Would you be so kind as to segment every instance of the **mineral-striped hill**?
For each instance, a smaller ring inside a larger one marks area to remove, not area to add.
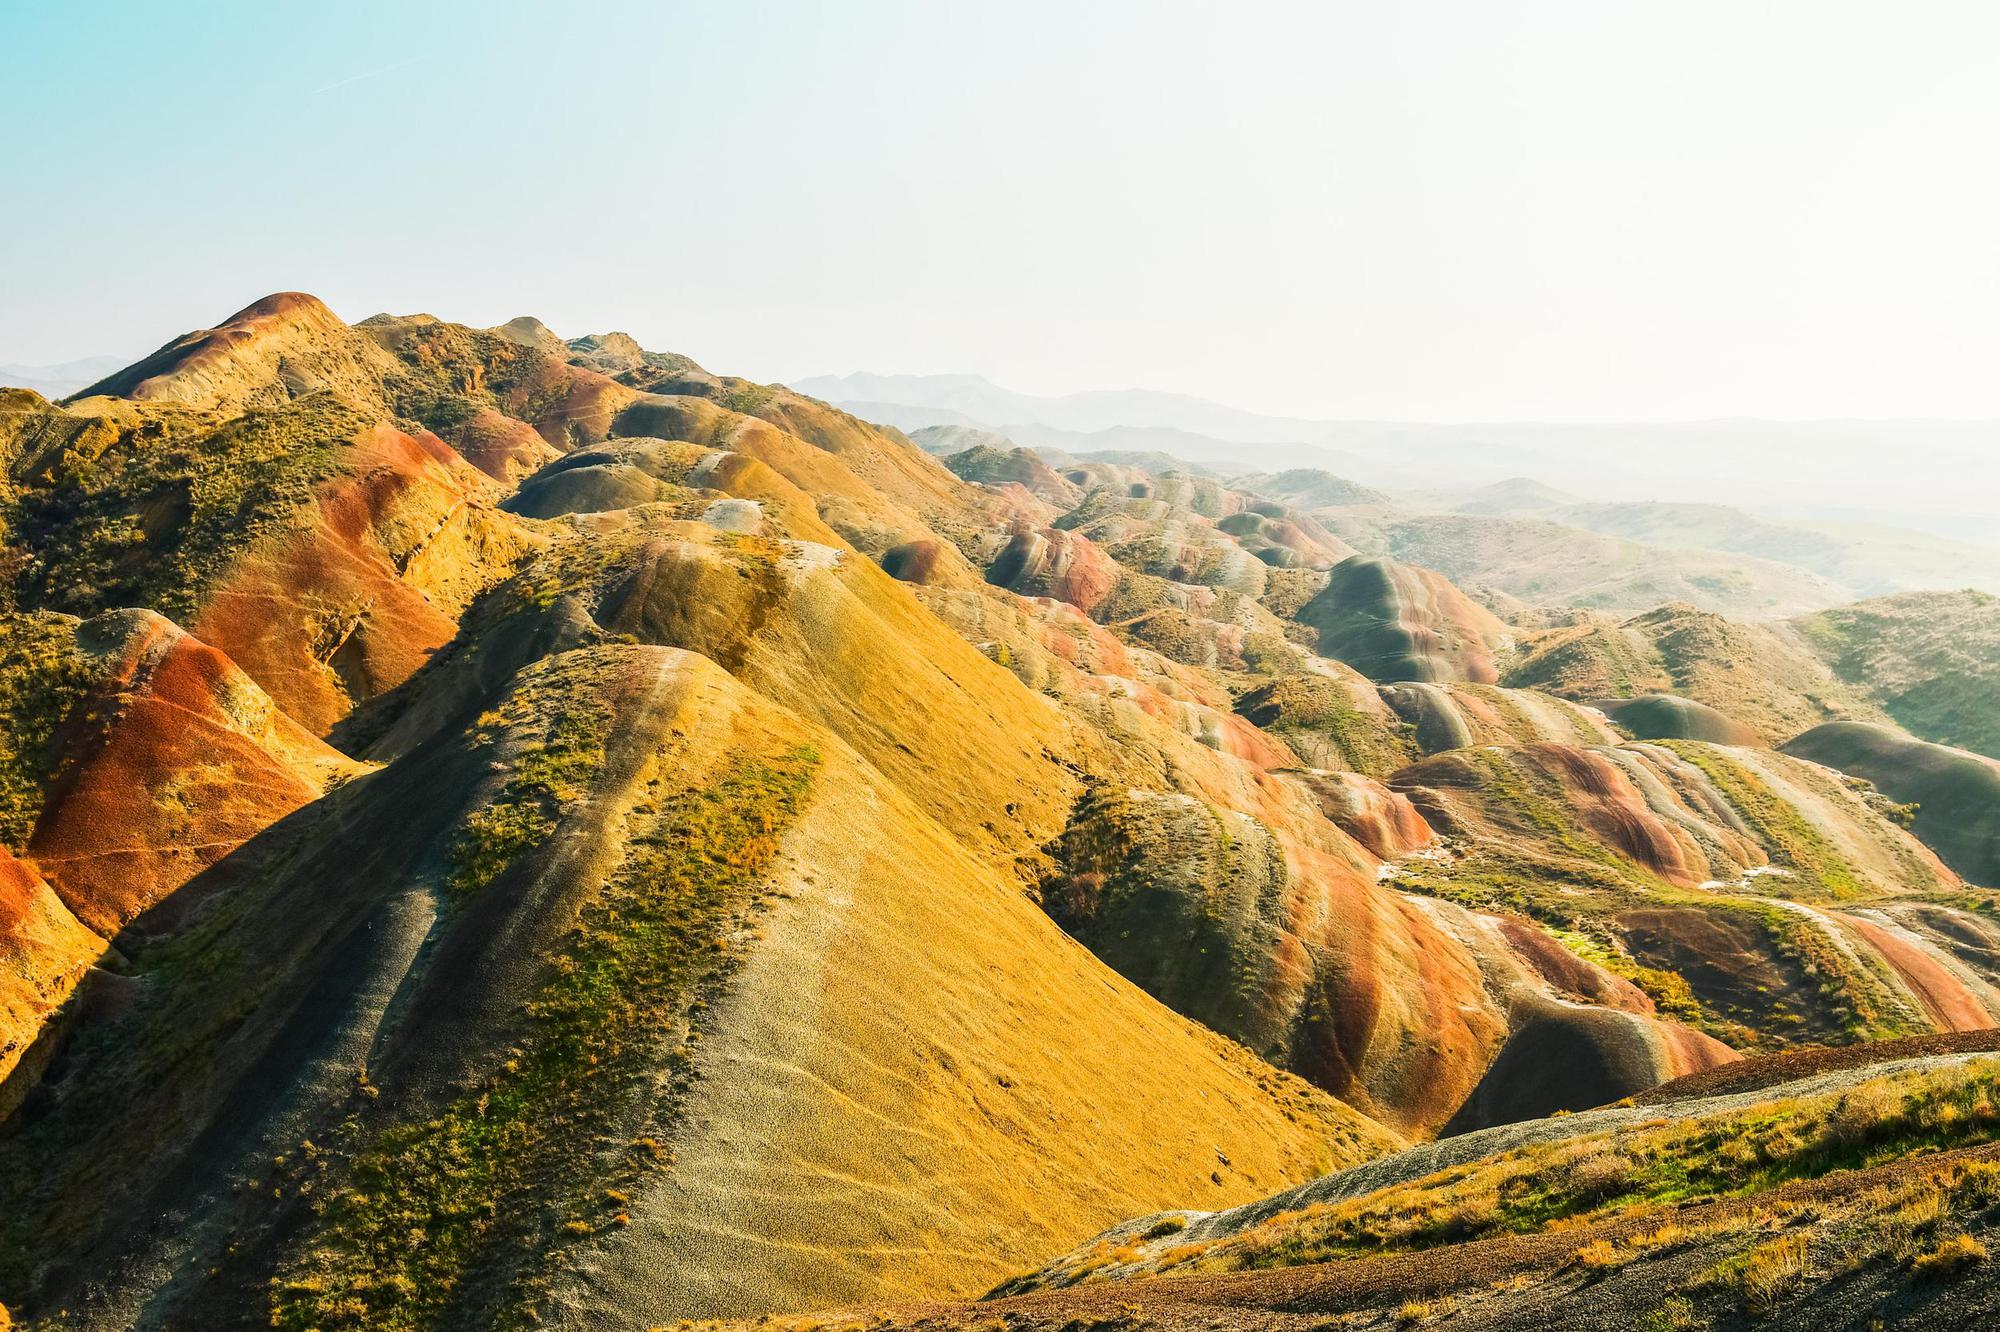
[[[1633,618],[1470,595],[1438,570],[1359,553],[1320,512],[1368,496],[1320,474],[1224,479],[1147,458],[1051,458],[968,433],[912,440],[784,388],[731,378],[613,332],[565,340],[531,318],[484,330],[416,314],[345,322],[309,295],[273,295],[62,402],[0,390],[0,1302],[17,1321],[79,1327],[614,1327],[971,1297],[1107,1232],[1138,1258],[1065,1260],[1033,1285],[1090,1274],[1149,1281],[1176,1230],[1384,1162],[1474,1160],[1490,1136],[1759,1059],[2000,1025],[2000,926],[1977,833],[1996,817],[1985,763],[1892,729],[1926,656],[1909,633],[1859,667],[1852,618],[1771,628],[1671,604]],[[1288,1260],[1348,1260],[1352,1246],[1271,1236]],[[1503,1208],[1456,1239],[1522,1229]],[[1938,1147],[1983,1119],[1924,1128]]]

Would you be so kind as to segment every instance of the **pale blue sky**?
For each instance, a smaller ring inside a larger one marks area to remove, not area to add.
[[[1433,420],[1835,416],[2000,416],[1999,6],[1981,3],[1543,2],[1276,4],[1065,3],[355,4],[0,3],[0,110],[9,185],[0,207],[0,363],[141,351],[276,288],[310,289],[347,317],[421,310],[480,324],[533,312],[567,335],[617,327],[730,372],[771,379],[847,371],[977,371],[1029,392],[1136,386],[1183,390],[1282,413]]]

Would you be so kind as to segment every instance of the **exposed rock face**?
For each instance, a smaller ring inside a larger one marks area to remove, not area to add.
[[[1307,842],[1308,833],[1203,803],[1189,795],[1102,796],[1082,809],[1057,850],[1058,874],[1041,886],[1044,904],[1058,922],[1132,980],[1176,1009],[1241,1041],[1251,1049],[1395,1123],[1424,1128],[1449,1116],[1472,1085],[1504,1030],[1503,1018],[1489,1007],[1470,955],[1439,936],[1419,911],[1375,887],[1371,860],[1339,835]]]
[[[359,402],[377,399],[380,379],[392,362],[366,339],[357,336],[320,301],[304,293],[288,292],[269,296],[241,310],[216,327],[184,335],[143,360],[81,391],[76,398],[107,396],[225,410],[265,407],[325,390]]]
[[[445,432],[445,437],[465,460],[496,481],[505,484],[515,483],[561,455],[528,423],[505,415],[489,407],[481,407],[463,423]]]
[[[1075,506],[1083,497],[1082,488],[1060,476],[1030,450],[1019,448],[1003,450],[986,445],[976,445],[943,458],[946,467],[962,479],[989,485],[1017,483],[1039,498],[1066,510]]]
[[[1584,745],[1613,743],[1619,738],[1596,714],[1570,702],[1543,693],[1472,684],[1399,683],[1382,686],[1380,693],[1409,728],[1416,750],[1427,755],[1477,745],[1522,745],[1545,743]]]
[[[1403,795],[1360,773],[1307,770],[1296,777],[1310,792],[1327,818],[1372,854],[1383,860],[1392,860],[1433,844],[1435,834],[1412,803]]]
[[[400,682],[453,632],[457,614],[535,545],[534,535],[495,507],[495,485],[434,436],[366,423],[366,409],[325,392],[232,417],[90,399],[76,413],[45,409],[0,415],[0,444],[18,488],[11,521],[29,556],[16,595],[25,604],[85,615],[136,603],[161,610],[231,657],[293,717],[322,734],[356,703]]]
[[[0,854],[0,1083],[0,1109],[11,1110],[32,1085],[41,1060],[16,1070],[91,965],[110,951],[107,939],[237,846],[366,767],[332,750],[287,716],[225,656],[151,611],[113,611],[82,622],[55,616],[8,617],[0,629],[8,655],[45,677],[37,689],[9,680],[11,772],[22,818],[9,836],[22,859]]]
[[[196,634],[222,648],[301,722],[322,734],[359,703],[401,683],[454,633],[457,614],[531,550],[535,539],[493,509],[484,478],[436,440],[380,427],[362,433],[342,454],[340,474],[321,484],[288,524],[246,547],[217,579],[191,626]]]
[[[988,568],[987,577],[997,585],[1027,595],[1051,597],[1089,613],[1108,599],[1122,577],[1115,563],[1086,538],[1067,532],[1047,530],[1016,533]]]
[[[1990,971],[1973,961],[1989,932],[1979,917],[1925,897],[1953,895],[1956,876],[1883,813],[1881,798],[1817,766],[1766,751],[1680,743],[1587,749],[1542,745],[1519,750],[1476,749],[1443,754],[1410,767],[1391,780],[1454,848],[1444,860],[1403,862],[1398,881],[1457,899],[1485,902],[1582,932],[1679,1015],[1736,1044],[1883,1037],[1983,1025],[2000,1015]]]
[[[1511,1034],[1471,1095],[1440,1132],[1444,1136],[1607,1104],[1681,1076],[1702,1072],[1740,1057],[1715,1039],[1674,1023],[1604,1007],[1543,1001],[1523,1005]]]

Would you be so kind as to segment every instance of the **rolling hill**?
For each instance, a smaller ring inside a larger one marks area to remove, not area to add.
[[[1310,1265],[1360,1311],[1463,1289],[1450,1270],[1558,1279],[1577,1319],[1660,1300],[1680,1265],[1713,1269],[1716,1307],[1747,1297],[1732,1265],[1774,1242],[1755,1198],[1819,1197],[1842,1177],[1947,1191],[1908,1239],[1854,1251],[1868,1290],[1978,1222],[1990,1076],[1971,1031],[2000,1023],[1989,762],[1894,730],[1979,724],[1982,600],[1928,593],[1756,624],[1677,602],[1613,616],[1459,584],[1514,551],[1584,570],[1572,528],[1470,513],[1442,519],[1514,534],[1467,565],[1364,545],[1410,517],[1373,491],[1302,466],[1222,477],[1147,451],[1059,454],[950,423],[915,440],[797,390],[735,378],[612,331],[566,339],[530,317],[483,329],[420,313],[347,321],[307,294],[274,294],[58,401],[0,391],[0,1309],[30,1325],[425,1329],[642,1326],[866,1307],[878,1325],[973,1318],[961,1301],[1008,1282],[1010,1319],[1098,1317],[1098,1289],[1234,1280],[1243,1318],[1297,1314],[1259,1274]],[[1307,430],[1170,396],[1099,395],[1052,406],[967,382],[834,387],[1060,418],[1072,432]],[[1652,1244],[1636,1226],[1677,1187],[1717,1228]],[[1764,611],[1817,586],[1744,565]],[[1500,1327],[1530,1312],[1518,1286],[1477,1306]],[[1837,1207],[1801,1242],[1829,1253]]]

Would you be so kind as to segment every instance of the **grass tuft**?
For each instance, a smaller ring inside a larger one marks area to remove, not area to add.
[[[1944,1240],[1934,1248],[1917,1255],[1912,1262],[1912,1272],[1920,1278],[1948,1280],[1963,1276],[1989,1256],[1987,1248],[1974,1237],[1961,1233]]]

